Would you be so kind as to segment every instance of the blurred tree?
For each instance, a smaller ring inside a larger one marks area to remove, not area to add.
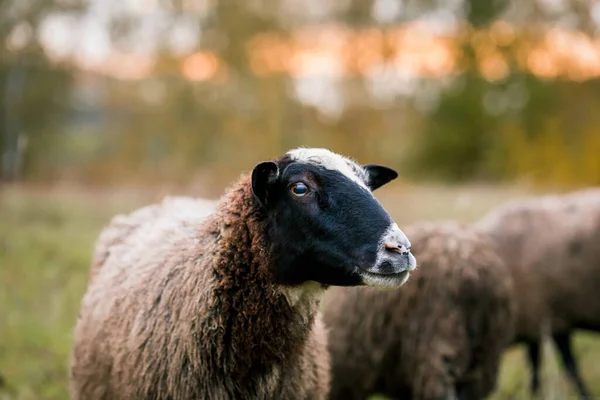
[[[490,0],[486,1],[474,0],[465,0],[464,4],[466,19],[471,26],[478,28],[488,25],[500,16],[510,3],[510,0]]]
[[[433,113],[431,123],[426,126],[425,130],[416,142],[413,156],[406,160],[413,166],[410,170],[418,176],[434,176],[443,180],[450,180],[454,181],[472,178],[484,172],[481,167],[484,160],[485,151],[492,145],[492,141],[496,119],[486,111],[482,99],[489,86],[483,78],[474,72],[469,72],[460,77],[460,86],[443,91],[438,108]]]
[[[471,29],[467,34],[457,38],[460,44],[460,64],[464,72],[447,88],[442,90],[439,103],[425,124],[424,130],[415,143],[414,152],[408,161],[414,173],[443,179],[458,180],[477,178],[509,178],[528,176],[539,182],[551,182],[589,184],[599,183],[593,174],[584,174],[582,162],[575,159],[581,148],[577,147],[585,138],[584,131],[594,124],[592,108],[600,103],[598,83],[588,80],[583,84],[561,76],[554,78],[541,78],[518,63],[520,47],[527,38],[517,36],[514,40],[503,43],[484,31],[477,33]],[[469,0],[464,3],[469,26],[476,29],[489,28],[490,24],[501,17],[520,21],[518,10],[530,12],[534,9],[539,11],[535,18],[552,24],[563,17],[576,15],[579,28],[590,30],[591,3],[586,6],[575,0],[565,2],[565,12],[544,12],[536,2],[481,1]],[[492,54],[500,54],[509,71],[497,80],[486,77],[482,70],[482,61]],[[595,163],[587,161],[587,170]]]
[[[22,1],[0,0],[0,117],[1,158],[2,157],[0,180],[16,180],[37,162],[43,163],[44,156],[53,142],[51,138],[58,126],[61,112],[65,109],[72,79],[72,68],[58,64],[50,60],[40,42],[40,27],[46,17],[54,13],[80,13],[85,7],[85,0],[66,0],[60,1],[40,0]]]
[[[413,155],[407,160],[413,172],[419,176],[428,175],[443,179],[462,180],[484,174],[483,166],[486,149],[493,143],[491,139],[495,132],[497,120],[485,109],[484,98],[491,85],[482,77],[477,69],[477,60],[476,51],[470,35],[455,38],[460,41],[460,63],[465,72],[448,88],[441,91],[440,100],[421,136],[416,143]],[[506,6],[506,2],[502,0],[481,1],[475,0],[467,0],[463,4],[467,21],[470,27],[481,28],[487,25],[499,16]]]

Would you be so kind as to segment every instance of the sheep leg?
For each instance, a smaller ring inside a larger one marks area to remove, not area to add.
[[[571,332],[553,334],[553,340],[557,347],[561,356],[563,364],[569,375],[573,383],[576,387],[579,393],[581,399],[590,399],[589,393],[580,375],[577,364],[572,351],[571,340]]]
[[[531,369],[531,392],[535,395],[539,392],[540,382],[540,365],[541,357],[540,348],[540,344],[539,340],[534,340],[530,341],[527,341],[528,356],[529,358]]]

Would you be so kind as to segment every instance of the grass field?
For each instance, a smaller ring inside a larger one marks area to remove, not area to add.
[[[156,201],[163,193],[132,191],[105,191],[71,188],[48,190],[16,187],[0,188],[0,400],[15,399],[67,399],[67,367],[73,326],[87,279],[92,244],[100,230],[113,214]],[[483,187],[413,187],[405,186],[394,191],[383,189],[377,195],[400,224],[422,219],[453,219],[471,221],[502,201],[521,193],[517,190]],[[505,399],[527,399],[528,372],[520,348],[507,351],[502,367],[498,392],[492,397],[496,400]],[[600,397],[600,340],[590,335],[580,334],[576,339],[576,348],[584,376],[594,393]],[[570,388],[560,373],[553,349],[548,345],[545,349],[548,361],[544,365],[544,399],[565,399],[572,395]]]

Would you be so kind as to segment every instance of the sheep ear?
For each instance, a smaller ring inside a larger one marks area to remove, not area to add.
[[[252,174],[252,189],[253,193],[257,199],[263,206],[267,205],[268,191],[269,185],[278,177],[279,173],[277,164],[271,161],[267,161],[257,164],[254,168]]]
[[[373,191],[389,182],[394,179],[398,177],[398,173],[393,169],[382,165],[374,164],[368,164],[363,166],[368,175],[368,179],[367,186]]]

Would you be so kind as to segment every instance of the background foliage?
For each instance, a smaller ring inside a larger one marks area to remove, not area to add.
[[[600,70],[600,47],[596,38],[598,7],[595,2],[567,1],[399,1],[392,0],[327,2],[310,0],[150,1],[104,2],[100,9],[97,1],[1,1],[0,60],[2,175],[4,180],[110,182],[228,180],[252,163],[298,145],[327,146],[362,160],[379,160],[402,169],[407,179],[512,181],[526,179],[532,183],[574,186],[600,183],[599,120],[593,111],[600,103],[597,77]],[[78,41],[85,42],[86,20],[106,9],[103,23],[111,54],[95,64]],[[70,42],[60,51],[51,51],[59,33],[56,21],[71,21]],[[398,67],[398,58],[416,56],[413,68]],[[418,28],[428,32],[420,43]],[[439,57],[423,67],[426,57]],[[140,40],[142,31],[154,32]],[[148,29],[148,21],[159,20]]]

